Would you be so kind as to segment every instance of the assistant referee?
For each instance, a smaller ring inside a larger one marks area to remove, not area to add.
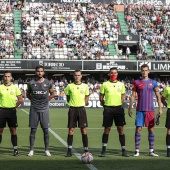
[[[162,103],[167,107],[166,117],[166,121],[165,126],[167,129],[166,139],[167,151],[167,157],[170,157],[170,87],[166,87],[164,90],[164,91],[161,98]],[[168,102],[167,100],[168,98]]]
[[[4,84],[0,85],[0,144],[2,141],[2,135],[3,131],[5,126],[6,128],[6,121],[8,124],[8,126],[10,130],[11,136],[11,140],[14,150],[14,156],[18,156],[19,155],[18,151],[17,140],[16,127],[18,126],[17,121],[16,109],[23,101],[22,97],[21,92],[17,86],[12,84],[12,73],[8,71],[7,70],[4,74]],[[17,102],[16,100],[17,97]]]
[[[75,70],[74,75],[74,83],[67,85],[66,90],[67,101],[69,106],[68,117],[68,126],[69,130],[67,139],[68,149],[66,157],[71,157],[72,155],[72,150],[73,136],[75,129],[76,126],[77,128],[77,123],[78,121],[78,126],[81,130],[83,144],[84,148],[84,152],[88,152],[88,140],[86,127],[88,126],[87,120],[86,111],[84,106],[88,103],[89,97],[89,90],[88,86],[81,81],[82,77],[82,74],[80,70]]]
[[[110,80],[107,80],[109,81],[103,83],[100,88],[100,94],[99,98],[102,106],[104,107],[103,116],[103,122],[104,132],[102,138],[102,151],[100,155],[100,157],[105,157],[106,155],[106,148],[108,141],[109,134],[114,120],[116,127],[117,125],[117,130],[119,134],[119,140],[121,145],[122,151],[122,156],[129,157],[125,150],[125,141],[124,128],[123,128],[126,123],[125,121],[124,110],[122,106],[123,102],[124,102],[125,88],[124,84],[120,82],[117,80],[118,72],[117,68],[115,67],[111,68],[110,67],[109,77],[110,75]]]

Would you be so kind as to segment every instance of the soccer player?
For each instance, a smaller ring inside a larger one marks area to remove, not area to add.
[[[136,124],[135,139],[135,152],[134,156],[139,156],[139,152],[141,136],[142,127],[145,125],[148,129],[149,152],[149,155],[154,157],[159,155],[154,153],[154,123],[155,125],[154,118],[155,118],[154,111],[154,92],[157,98],[159,109],[159,114],[161,115],[162,113],[161,100],[158,86],[155,80],[153,80],[148,77],[149,71],[149,67],[146,63],[141,66],[141,70],[142,78],[135,80],[133,85],[132,94],[130,100],[129,108],[128,109],[128,113],[131,118],[132,114],[132,106],[134,102],[136,94],[137,92],[138,103],[137,101],[136,114],[136,119],[135,126]]]
[[[16,128],[18,125],[17,121],[16,108],[23,102],[23,98],[22,97],[21,92],[18,87],[12,84],[12,74],[10,71],[6,71],[3,77],[4,79],[4,84],[0,85],[0,144],[2,141],[2,135],[5,125],[6,127],[6,121],[8,124],[8,126],[10,130],[11,136],[11,140],[14,150],[14,156],[19,156],[18,148],[17,143],[17,139]],[[16,99],[17,97],[17,101],[16,103]]]
[[[89,95],[89,91],[88,86],[81,81],[82,77],[82,74],[80,70],[75,70],[74,75],[74,82],[70,84],[67,85],[66,90],[67,101],[69,106],[68,117],[68,128],[69,128],[67,140],[68,146],[68,151],[66,157],[71,157],[72,155],[72,150],[73,136],[75,129],[76,126],[77,128],[77,121],[78,123],[78,127],[80,128],[82,136],[82,140],[84,148],[84,152],[88,152],[88,141],[87,132],[86,128],[88,125],[85,107],[84,107],[87,103],[88,105]]]
[[[164,91],[161,98],[162,103],[169,109],[167,109],[166,118],[166,122],[165,126],[167,129],[166,141],[167,149],[167,157],[170,157],[170,87],[166,87],[164,90]],[[165,100],[168,99],[168,101]]]
[[[111,127],[113,123],[113,119],[117,127],[117,130],[119,134],[119,140],[121,145],[122,151],[122,156],[129,157],[125,150],[125,144],[124,125],[126,124],[125,119],[124,112],[124,108],[122,107],[123,101],[124,103],[125,91],[125,85],[117,80],[118,72],[117,68],[115,67],[111,67],[110,70],[109,74],[110,78],[107,82],[104,82],[100,88],[100,94],[99,98],[102,106],[104,107],[103,116],[103,122],[104,132],[102,138],[102,151],[100,155],[101,157],[105,157],[106,155],[106,148],[108,141],[109,134],[111,130]]]
[[[38,125],[39,121],[44,134],[45,154],[47,156],[51,156],[51,155],[48,149],[49,145],[49,135],[48,131],[49,125],[49,102],[53,97],[54,99],[54,91],[51,82],[43,77],[45,73],[44,71],[44,67],[40,65],[36,67],[36,79],[31,80],[28,84],[27,86],[27,90],[26,95],[31,101],[30,111],[29,118],[29,125],[31,129],[30,136],[30,151],[28,155],[29,156],[33,156],[34,152],[34,146],[35,136]]]

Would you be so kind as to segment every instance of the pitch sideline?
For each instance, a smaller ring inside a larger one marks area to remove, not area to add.
[[[49,129],[50,133],[58,140],[66,147],[67,147],[67,143],[57,134],[50,128]],[[94,165],[90,164],[83,164],[85,165],[91,170],[98,170]],[[81,154],[79,154],[74,148],[73,150],[73,154],[80,160],[81,160]],[[22,111],[28,114],[30,113],[26,111],[27,110],[21,109]]]

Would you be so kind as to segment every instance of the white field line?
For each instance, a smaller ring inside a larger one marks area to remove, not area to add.
[[[49,132],[50,130],[51,134],[53,134],[53,136],[57,139],[66,147],[67,147],[67,143],[57,134],[50,128],[49,127]],[[91,170],[98,170],[94,165],[90,164],[84,164]],[[73,148],[73,153],[77,158],[81,160],[81,154],[80,154],[74,149]],[[28,114],[30,113],[26,111],[27,110],[21,109],[22,111]]]

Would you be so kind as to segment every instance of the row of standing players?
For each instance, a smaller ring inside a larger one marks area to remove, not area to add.
[[[170,157],[170,87],[166,87],[161,98],[158,86],[155,80],[153,80],[148,77],[149,71],[148,65],[144,64],[141,67],[142,78],[134,81],[132,93],[130,100],[130,104],[128,109],[128,113],[131,118],[132,114],[132,107],[136,94],[138,95],[138,100],[136,110],[136,115],[135,148],[135,152],[134,156],[139,156],[140,143],[142,127],[146,126],[148,129],[149,151],[149,156],[159,156],[154,153],[154,130],[155,118],[153,100],[153,90],[155,93],[157,98],[159,109],[159,115],[162,115],[162,102],[167,108],[166,124],[167,132],[166,140],[167,150],[167,157]],[[114,122],[119,134],[119,139],[122,150],[122,156],[129,157],[129,155],[125,149],[125,142],[124,125],[126,125],[124,110],[122,106],[124,102],[125,90],[124,84],[117,80],[118,72],[117,68],[112,67],[109,72],[110,79],[106,82],[103,83],[100,89],[100,102],[104,109],[103,114],[103,122],[104,132],[102,138],[102,153],[98,156],[105,157],[106,155],[106,150],[109,134],[114,120]],[[29,81],[27,89],[27,96],[31,101],[29,117],[30,135],[30,149],[28,156],[34,156],[34,144],[36,131],[39,123],[39,121],[44,134],[45,154],[47,156],[51,156],[48,148],[49,146],[49,135],[48,131],[49,125],[49,102],[54,96],[54,91],[51,82],[44,78],[44,67],[40,65],[36,67],[36,79]],[[89,96],[89,91],[88,86],[81,81],[82,77],[82,74],[80,70],[74,70],[74,83],[69,84],[66,88],[67,101],[69,105],[68,118],[68,135],[67,139],[68,149],[66,156],[71,158],[72,154],[73,135],[77,124],[81,131],[83,144],[84,148],[84,152],[88,152],[88,144],[87,127],[88,125],[85,106],[88,102]],[[17,144],[17,133],[16,135],[17,120],[16,109],[23,101],[20,90],[16,86],[11,83],[12,77],[12,72],[6,71],[4,75],[4,84],[0,86],[0,144],[2,141],[2,134],[7,121],[11,134],[11,139],[14,150],[14,157],[19,155]],[[16,97],[18,98],[16,103]]]

